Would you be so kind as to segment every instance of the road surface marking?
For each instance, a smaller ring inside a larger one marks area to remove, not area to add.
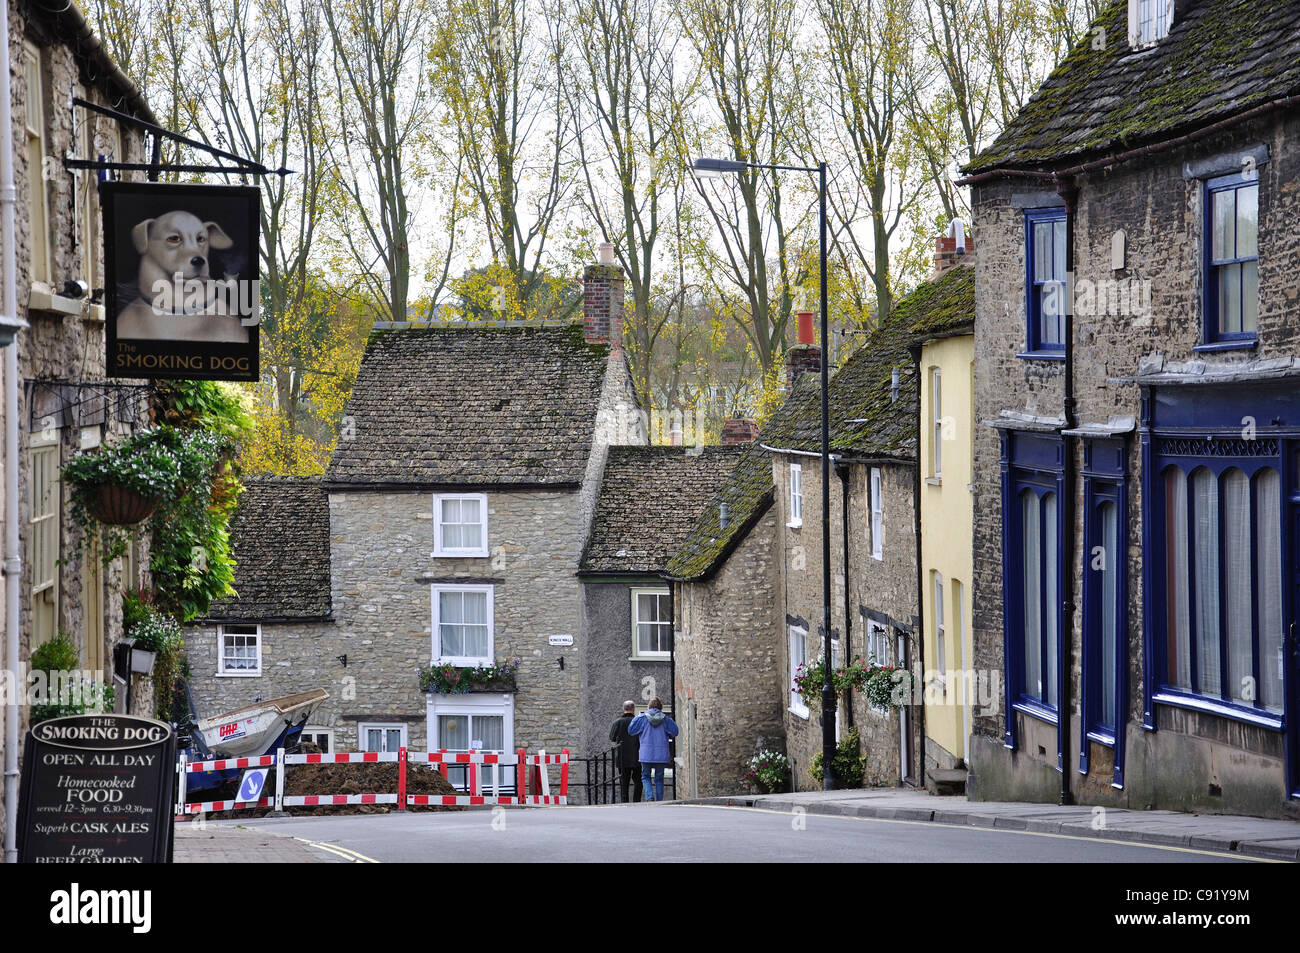
[[[358,863],[369,863],[376,864],[380,862],[349,848],[339,845],[320,842],[315,842],[296,836],[294,839],[341,857],[351,862]]]

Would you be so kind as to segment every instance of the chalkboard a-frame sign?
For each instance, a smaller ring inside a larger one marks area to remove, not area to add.
[[[21,783],[18,848],[20,863],[162,863],[170,861],[174,818],[173,791],[176,766],[175,736],[169,724],[135,716],[104,714],[55,718],[36,725],[27,734]]]

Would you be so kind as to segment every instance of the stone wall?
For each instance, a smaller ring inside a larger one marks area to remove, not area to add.
[[[870,466],[856,464],[848,466],[848,626],[845,622],[845,484],[832,468],[830,492],[832,627],[841,642],[835,650],[838,666],[866,652],[866,619],[870,617],[886,624],[890,663],[897,664],[898,634],[910,643],[909,655],[914,664],[920,659],[913,637],[916,597],[916,557],[913,515],[913,470],[909,465],[881,464],[884,521],[883,560],[873,559],[870,535]],[[797,625],[808,631],[807,649],[810,660],[825,652],[818,635],[823,620],[820,460],[815,457],[773,454],[778,534],[781,541],[782,603],[776,622],[781,645],[783,690],[790,685],[788,626]],[[851,720],[840,699],[839,735],[855,724],[859,728],[866,765],[864,784],[896,784],[900,780],[901,714],[873,711],[855,692]],[[814,699],[807,717],[792,708],[789,690],[784,691],[782,708],[796,789],[807,790],[819,787],[808,772],[814,755],[822,750],[820,699]],[[790,463],[800,464],[803,496],[801,527],[790,526]],[[919,720],[913,714],[908,723],[912,758],[918,749]]]
[[[1140,415],[1138,386],[1116,380],[1135,375],[1144,356],[1160,354],[1171,363],[1203,358],[1216,363],[1287,358],[1300,353],[1300,327],[1294,322],[1300,241],[1292,224],[1300,207],[1300,159],[1291,148],[1300,120],[1258,119],[1195,144],[1081,180],[1076,230],[1076,282],[1133,281],[1151,305],[1113,309],[1076,297],[1074,377],[1080,423],[1103,423],[1113,415]],[[1279,734],[1203,713],[1192,716],[1157,705],[1157,732],[1142,731],[1142,635],[1141,464],[1136,437],[1128,437],[1126,560],[1128,587],[1128,778],[1124,792],[1109,787],[1110,750],[1093,744],[1090,775],[1077,775],[1081,612],[1076,612],[1070,642],[1070,780],[1076,796],[1089,803],[1279,814],[1284,807],[1283,774]],[[999,180],[974,189],[977,287],[975,418],[987,421],[1006,409],[1053,417],[1062,413],[1062,362],[1018,358],[1025,346],[1025,267],[1024,208],[1058,203],[1054,196],[1022,181]],[[1241,158],[1266,145],[1269,161],[1259,164],[1260,235],[1258,344],[1249,350],[1198,355],[1201,333],[1203,179],[1185,177],[1188,165],[1218,159],[1227,171],[1245,168]],[[974,581],[972,625],[976,668],[1004,672],[999,438],[993,429],[980,427],[975,438]],[[999,703],[995,712],[974,714],[974,733],[989,741],[974,747],[973,791],[982,798],[999,799],[1044,786],[1037,779],[1043,768],[1057,779],[1046,800],[1059,796],[1055,727],[1049,744],[1024,744],[1013,754],[1001,746],[1006,703]],[[1069,567],[1080,605],[1082,530],[1079,526]],[[1111,241],[1121,229],[1128,245],[1124,268],[1112,269]],[[1016,715],[1026,733],[1037,735],[1034,719]],[[1082,480],[1078,481],[1077,511],[1082,511]],[[1205,794],[1220,787],[1222,797]]]
[[[676,769],[678,797],[704,797],[745,792],[740,776],[749,758],[762,747],[784,749],[785,643],[780,612],[777,519],[775,506],[761,518],[711,579],[675,584],[676,711],[679,728]]]
[[[410,746],[422,750],[426,744],[426,700],[417,683],[416,668],[429,662],[432,650],[431,583],[490,583],[494,588],[494,652],[497,660],[521,658],[514,714],[514,747],[568,749],[578,757],[581,662],[577,641],[580,630],[580,586],[574,574],[584,534],[575,492],[488,493],[488,558],[433,558],[432,494],[428,493],[334,493],[330,494],[332,601],[341,650],[349,656],[348,671],[335,670],[334,677],[355,677],[355,699],[329,707],[344,727],[336,736],[338,746],[355,746],[358,721],[406,721]],[[573,646],[551,646],[549,635],[572,635]]]

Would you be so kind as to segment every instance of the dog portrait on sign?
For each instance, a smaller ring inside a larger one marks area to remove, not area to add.
[[[104,292],[110,377],[256,380],[258,367],[260,192],[254,187],[108,182],[101,184],[101,203],[104,211],[106,286]]]

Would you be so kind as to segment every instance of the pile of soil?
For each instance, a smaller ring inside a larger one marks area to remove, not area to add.
[[[397,793],[398,767],[396,762],[355,762],[349,763],[310,765],[290,764],[286,776],[284,795],[312,795]],[[407,763],[406,788],[408,794],[453,795],[460,793],[432,765]],[[396,810],[396,804],[350,804],[325,806],[287,806],[284,811],[293,816],[315,816],[341,814],[382,814]],[[270,807],[232,811],[215,812],[205,815],[210,819],[231,819],[264,817],[272,811]],[[237,795],[237,780],[225,790],[204,795],[205,800],[229,800]],[[464,806],[409,806],[408,811],[460,811]],[[268,796],[274,796],[277,769],[271,768],[263,792]],[[320,749],[311,743],[303,743],[297,753],[319,753]]]

